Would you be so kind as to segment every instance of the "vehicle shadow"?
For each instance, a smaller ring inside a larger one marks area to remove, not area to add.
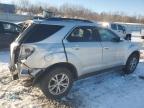
[[[90,102],[89,104],[89,101],[93,101],[93,102],[97,101],[98,98],[106,94],[110,91],[114,89],[115,86],[108,86],[110,85],[108,84],[113,85],[115,84],[111,84],[109,83],[113,83],[110,81],[113,80],[117,78],[119,79],[120,78],[124,77],[123,74],[124,73],[120,70],[116,70],[118,71],[110,71],[97,75],[92,76],[85,79],[81,79],[81,80],[75,82],[72,89],[71,90],[68,96],[67,97],[71,102],[74,106],[76,108],[86,108],[88,104],[90,108],[91,107],[92,107]],[[95,108],[100,107],[96,105]]]
[[[86,107],[93,108],[98,108],[103,106],[104,108],[108,107],[112,107],[113,108],[117,106],[113,104],[116,100],[118,102],[115,104],[120,104],[122,99],[123,100],[124,100],[122,97],[126,96],[130,93],[129,97],[133,96],[131,94],[135,93],[139,88],[143,88],[143,79],[142,81],[139,77],[139,74],[143,74],[144,75],[142,71],[143,69],[143,63],[140,63],[138,67],[134,73],[129,75],[124,75],[122,71],[119,70],[119,71],[114,70],[100,75],[96,75],[85,79],[80,80],[75,83],[68,96],[68,97],[71,101],[73,105],[75,105],[76,108],[88,108]],[[124,99],[126,100],[128,99]]]

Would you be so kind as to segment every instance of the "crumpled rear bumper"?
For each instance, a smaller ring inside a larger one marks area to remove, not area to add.
[[[28,78],[28,80],[33,78],[40,72],[41,72],[42,69],[32,69],[28,67],[22,63],[18,63],[17,65],[16,63],[14,67],[10,66],[9,65],[9,69],[13,78],[13,80],[22,79],[27,80]]]
[[[9,65],[9,69],[12,76],[13,80],[18,80],[16,79],[22,78],[29,79],[33,77],[31,76],[28,68],[23,66],[22,64],[15,64],[15,66],[13,66]]]

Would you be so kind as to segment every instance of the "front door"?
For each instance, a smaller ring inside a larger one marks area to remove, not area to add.
[[[109,68],[115,66],[121,65],[123,64],[124,54],[125,52],[123,51],[125,51],[123,43],[119,40],[119,38],[116,34],[111,31],[110,30],[101,28],[100,30],[99,28],[99,33],[101,40],[101,44],[103,48],[103,57],[102,62],[105,68]]]
[[[95,27],[83,26],[81,27],[76,27],[72,32],[66,39],[64,43],[65,45],[66,50],[68,58],[68,61],[71,62],[82,69],[80,71],[81,73],[79,74],[85,74],[89,72],[93,72],[102,68],[102,49],[101,45],[99,41],[98,33]]]

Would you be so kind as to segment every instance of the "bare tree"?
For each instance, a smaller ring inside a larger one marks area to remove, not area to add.
[[[119,22],[123,22],[136,23],[134,22],[140,23],[144,23],[144,16],[139,15],[131,16],[126,15],[124,12],[102,12],[100,13],[94,12],[81,6],[66,4],[65,4],[58,8],[47,5],[49,4],[41,5],[43,4],[39,5],[33,4],[28,0],[17,0],[17,4],[18,10],[20,10],[24,12],[29,12],[31,14],[37,15],[41,13],[42,13],[43,10],[47,10],[51,12],[53,12],[63,17],[76,18],[81,18],[93,20],[102,21]]]
[[[30,3],[29,0],[19,0],[18,2],[20,7],[24,8],[28,8]]]

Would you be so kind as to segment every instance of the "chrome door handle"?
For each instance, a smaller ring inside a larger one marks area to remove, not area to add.
[[[77,50],[79,50],[80,49],[78,45],[76,45],[72,47],[72,49]]]
[[[110,48],[108,47],[104,47],[104,49],[108,50]]]
[[[77,48],[76,46],[75,50],[79,50],[78,46]]]
[[[73,47],[74,50],[79,50],[79,47]]]

